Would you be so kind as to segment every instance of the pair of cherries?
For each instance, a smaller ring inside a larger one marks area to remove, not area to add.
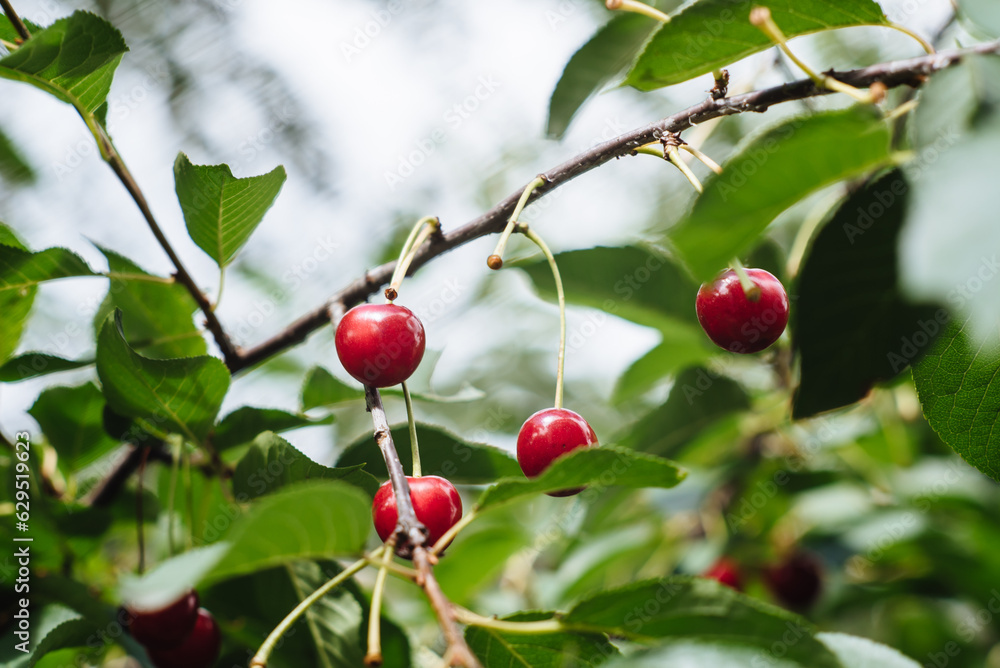
[[[786,557],[778,563],[766,566],[761,573],[764,584],[774,597],[787,608],[798,611],[806,611],[814,605],[822,591],[823,583],[822,568],[818,560],[806,552],[796,551]],[[729,557],[721,557],[703,576],[717,581],[738,591],[743,591],[744,587],[742,568],[737,561]]]
[[[344,315],[337,328],[335,342],[340,361],[351,376],[364,384],[376,387],[389,387],[405,381],[417,369],[425,349],[425,335],[421,321],[407,308],[392,304],[365,304],[353,308]],[[536,477],[558,457],[577,448],[596,445],[597,438],[589,424],[575,412],[564,409],[551,408],[534,413],[522,426],[517,443],[517,455],[520,466],[528,477]],[[461,496],[448,480],[438,476],[408,477],[415,514],[428,530],[428,541],[433,545],[462,517]],[[390,485],[387,481],[378,489],[373,502],[373,520],[378,534],[384,542],[394,532],[397,521],[396,501]],[[577,493],[579,489],[553,492],[557,497]]]
[[[192,590],[174,602],[160,609],[146,609],[128,608],[129,618],[129,630],[132,636],[145,647],[153,664],[158,668],[208,668],[213,665],[218,657],[221,644],[221,635],[217,624],[210,612],[200,607],[197,593]]]
[[[349,310],[340,321],[335,337],[338,356],[349,374],[364,384],[376,387],[389,387],[405,381],[417,369],[425,349],[425,334],[421,322],[409,309],[393,304],[364,304]],[[696,301],[696,311],[700,322],[711,339],[722,348],[739,353],[755,353],[773,344],[783,332],[788,320],[788,300],[780,281],[762,269],[750,269],[745,271],[754,289],[745,291],[736,273],[729,269],[711,282],[701,286]],[[517,460],[527,477],[537,477],[558,458],[578,448],[596,446],[599,439],[582,416],[564,408],[548,408],[532,414],[522,426],[517,438]],[[436,476],[408,478],[415,514],[428,527],[430,543],[434,543],[461,518],[461,500],[455,487],[446,479]],[[373,518],[378,535],[384,542],[395,529],[397,517],[395,498],[387,481],[377,491],[373,504]],[[582,491],[578,488],[553,492],[552,496],[568,496]]]

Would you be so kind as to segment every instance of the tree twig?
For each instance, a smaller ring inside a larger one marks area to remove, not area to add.
[[[372,416],[374,428],[374,436],[385,461],[396,502],[397,511],[396,544],[396,554],[406,558],[411,558],[415,548],[423,546],[427,539],[427,528],[417,519],[413,506],[408,482],[393,441],[390,429],[378,389],[371,386],[365,386],[367,407]]]
[[[0,5],[12,25],[20,37],[24,40],[30,39],[31,35],[25,24],[16,12],[8,0],[0,0]]]
[[[413,550],[413,560],[418,572],[418,583],[423,589],[428,598],[441,626],[448,648],[449,666],[463,666],[467,668],[481,668],[481,664],[469,648],[456,622],[454,607],[444,594],[434,576],[430,558],[425,547],[419,546]]]
[[[547,182],[532,193],[529,203],[576,177],[610,161],[630,154],[641,146],[657,141],[667,133],[677,133],[715,118],[751,112],[760,113],[777,104],[833,94],[830,90],[816,85],[810,78],[729,98],[710,98],[683,111],[605,142],[542,174]],[[247,368],[304,341],[313,332],[326,324],[337,309],[346,310],[363,301],[390,281],[396,262],[389,262],[371,270],[336,293],[323,305],[301,317],[272,338],[241,352],[229,367],[233,373]],[[877,82],[891,88],[907,85],[918,88],[933,73],[957,64],[967,55],[997,53],[1000,49],[1000,42],[992,42],[967,49],[948,51],[912,59],[885,63],[846,72],[828,72],[827,75],[857,88],[866,88]],[[435,257],[480,237],[501,231],[524,189],[523,185],[489,211],[461,227],[435,238],[418,251],[410,268],[411,273]]]

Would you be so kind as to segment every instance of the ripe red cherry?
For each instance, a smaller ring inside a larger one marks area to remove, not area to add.
[[[746,274],[761,292],[755,301],[747,297],[735,272],[729,268],[712,281],[701,286],[696,298],[696,310],[699,321],[711,340],[722,348],[735,353],[754,353],[763,350],[773,344],[781,335],[787,324],[789,312],[789,302],[783,286],[773,275],[763,269],[747,269]]]
[[[570,410],[558,408],[540,410],[528,418],[520,429],[517,441],[517,458],[520,466],[525,475],[530,478],[538,477],[555,459],[577,448],[598,445],[597,435],[583,417]],[[584,488],[575,488],[548,493],[552,496],[568,496],[579,493]]]
[[[129,608],[130,616],[129,629],[132,636],[139,642],[149,648],[169,648],[178,646],[195,626],[198,615],[199,597],[192,589],[178,600],[163,608],[151,610]]]
[[[158,668],[209,668],[214,665],[218,657],[221,644],[221,637],[219,629],[212,615],[206,609],[202,608],[197,611],[197,617],[194,627],[179,646],[167,649],[148,649],[153,664]]]
[[[704,577],[716,580],[722,584],[738,591],[743,591],[743,584],[742,575],[739,563],[734,560],[727,557],[723,557],[716,561],[714,565],[704,573]]]
[[[428,543],[434,545],[462,516],[462,505],[460,496],[455,487],[446,479],[434,475],[418,477],[406,477],[410,487],[410,494],[417,519],[428,529]],[[389,480],[379,487],[374,498],[372,510],[374,525],[381,540],[386,541],[392,534],[396,527],[398,516],[396,500]]]
[[[816,558],[803,552],[796,552],[778,564],[765,568],[763,572],[764,583],[779,602],[791,609],[801,611],[809,609],[817,600],[822,590],[822,566]]]
[[[411,376],[421,361],[425,348],[425,334],[420,320],[407,308],[391,304],[362,304],[345,313],[338,326],[335,337],[336,348],[341,362],[350,375],[363,384],[381,388],[399,384]]]

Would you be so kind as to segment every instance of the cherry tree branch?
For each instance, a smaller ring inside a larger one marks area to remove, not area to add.
[[[534,201],[578,176],[612,160],[629,155],[641,146],[660,140],[663,136],[680,132],[715,118],[751,112],[761,113],[778,104],[833,94],[831,90],[819,86],[809,78],[733,97],[710,97],[698,104],[644,127],[636,129],[601,144],[543,173],[545,184],[534,190],[528,202]],[[272,338],[240,352],[228,366],[235,373],[255,365],[304,341],[310,334],[330,321],[332,314],[346,310],[365,300],[390,281],[396,262],[389,262],[367,272],[332,296],[326,303],[301,317]],[[845,72],[831,71],[824,73],[856,88],[866,88],[877,82],[888,88],[903,86],[920,87],[929,75],[957,64],[968,55],[1000,53],[1000,42],[992,42],[967,49],[948,51],[912,59],[885,63]],[[435,257],[478,238],[501,231],[524,189],[522,186],[490,210],[461,227],[448,233],[432,237],[415,256],[408,273],[413,272]]]
[[[470,668],[481,668],[480,664],[468,647],[456,623],[453,606],[442,591],[433,574],[432,559],[426,547],[427,537],[426,527],[417,519],[410,494],[410,488],[396,450],[378,388],[365,385],[367,407],[372,416],[375,438],[385,461],[397,506],[396,554],[413,559],[417,572],[416,582],[425,592],[437,616],[448,646],[447,654],[449,665]]]
[[[12,25],[22,40],[28,40],[31,36],[25,24],[14,9],[9,0],[0,0],[0,5]]]

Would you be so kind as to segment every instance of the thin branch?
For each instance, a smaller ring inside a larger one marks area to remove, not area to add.
[[[108,474],[83,497],[80,502],[83,506],[106,507],[114,500],[129,478],[139,467],[143,458],[143,451],[148,446],[140,446],[132,444],[126,444],[113,464]],[[172,461],[169,454],[163,448],[163,442],[155,438],[148,447],[150,459],[168,462]]]
[[[154,236],[169,258],[175,269],[174,275],[176,280],[188,290],[205,317],[205,325],[212,334],[223,355],[225,361],[230,370],[240,359],[239,352],[224,329],[214,311],[214,306],[197,285],[170,244],[156,220],[143,193],[107,134],[102,127],[97,126],[100,140],[103,144],[105,159],[126,189],[141,212]]]
[[[605,142],[542,174],[547,182],[533,192],[529,203],[576,177],[610,161],[630,154],[641,146],[658,141],[667,133],[677,133],[716,118],[750,112],[760,113],[777,104],[828,95],[833,92],[808,79],[728,98],[708,99],[683,111]],[[304,341],[310,334],[330,321],[332,314],[339,310],[346,310],[365,300],[390,280],[396,263],[390,262],[373,269],[335,294],[323,305],[298,319],[272,338],[241,352],[229,367],[235,374]],[[992,42],[967,49],[950,51],[908,60],[885,63],[846,72],[828,72],[828,76],[858,88],[867,88],[877,81],[890,88],[906,85],[920,87],[929,75],[957,64],[968,54],[1000,53],[1000,42]],[[478,238],[501,231],[525,188],[521,187],[489,211],[463,226],[434,239],[416,255],[410,268],[412,272],[439,255]]]
[[[22,20],[16,12],[8,0],[0,0],[0,5],[12,25],[22,40],[26,41],[31,38],[31,34]]]
[[[463,666],[467,668],[481,668],[481,664],[469,648],[456,622],[454,606],[446,597],[435,579],[429,555],[425,547],[419,546],[413,550],[413,558],[418,574],[418,583],[424,590],[438,619],[448,646],[446,655],[449,659],[449,666]]]
[[[371,386],[365,386],[367,407],[372,416],[375,439],[381,451],[386,464],[396,503],[398,517],[396,531],[397,540],[396,553],[405,558],[411,558],[415,548],[423,546],[427,539],[427,528],[417,519],[413,506],[408,482],[393,441],[390,429],[378,389]]]

